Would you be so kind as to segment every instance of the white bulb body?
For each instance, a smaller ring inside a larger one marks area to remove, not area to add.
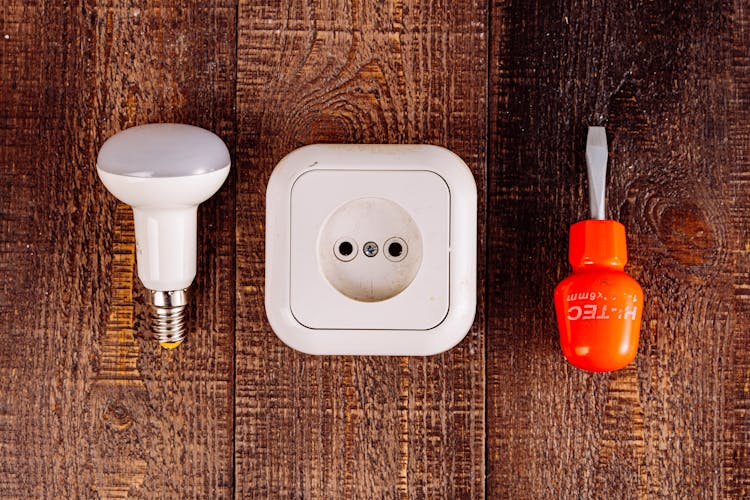
[[[135,229],[137,270],[139,278],[146,288],[156,291],[172,291],[187,288],[195,278],[197,263],[197,206],[213,195],[221,187],[229,172],[230,166],[224,168],[203,174],[175,177],[136,177],[114,174],[98,169],[98,174],[109,191],[117,198],[133,208]]]
[[[147,289],[158,291],[171,291],[187,288],[195,278],[197,265],[197,206],[192,207],[166,208],[143,208],[133,207],[136,244],[136,260],[139,279]]]

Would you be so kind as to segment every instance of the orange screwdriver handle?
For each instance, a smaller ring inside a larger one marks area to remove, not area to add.
[[[570,235],[569,260],[574,272],[555,288],[554,299],[561,345],[564,355],[571,364],[582,369],[597,372],[606,372],[623,368],[634,360],[638,347],[643,304],[643,291],[639,284],[624,271],[627,255],[625,228],[618,222],[611,220],[584,220],[571,226]]]

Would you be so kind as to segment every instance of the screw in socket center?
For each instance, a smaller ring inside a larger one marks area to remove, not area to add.
[[[377,255],[378,251],[378,247],[376,243],[372,242],[368,242],[364,244],[363,249],[363,253],[368,257],[373,257]]]

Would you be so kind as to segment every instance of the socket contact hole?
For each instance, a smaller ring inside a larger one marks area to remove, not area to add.
[[[352,254],[353,252],[353,246],[350,242],[346,241],[339,244],[339,253],[344,256],[348,256]]]
[[[355,258],[357,254],[357,247],[356,242],[350,239],[343,239],[336,242],[334,246],[334,253],[336,257],[340,260],[344,262],[348,262]]]
[[[406,242],[402,239],[397,237],[393,237],[386,241],[384,246],[386,250],[386,257],[390,260],[394,262],[398,262],[402,260],[406,257],[408,249]]]
[[[396,242],[391,242],[388,246],[389,255],[394,258],[400,257],[403,252],[403,247],[400,243]]]

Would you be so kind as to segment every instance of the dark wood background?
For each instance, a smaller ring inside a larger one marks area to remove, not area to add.
[[[442,498],[749,497],[750,488],[750,3],[741,1],[460,1],[456,0],[192,1],[0,0],[0,498],[155,497]],[[275,163],[298,146],[316,142],[429,143],[451,147],[473,169],[480,194],[479,304],[475,326],[458,348],[427,358],[312,357],[289,350],[270,332],[263,306],[265,184]],[[134,272],[134,239],[131,211],[107,194],[95,175],[95,155],[105,138],[126,127],[156,121],[184,121],[216,131],[229,145],[236,167],[221,192],[200,208],[199,269],[192,312],[195,327],[187,344],[168,352],[146,338],[144,291]],[[637,362],[614,374],[589,374],[573,368],[562,358],[554,322],[551,290],[566,273],[567,227],[587,214],[584,152],[586,125],[606,125],[610,141],[609,212],[628,227],[631,273],[644,286],[647,301]]]

